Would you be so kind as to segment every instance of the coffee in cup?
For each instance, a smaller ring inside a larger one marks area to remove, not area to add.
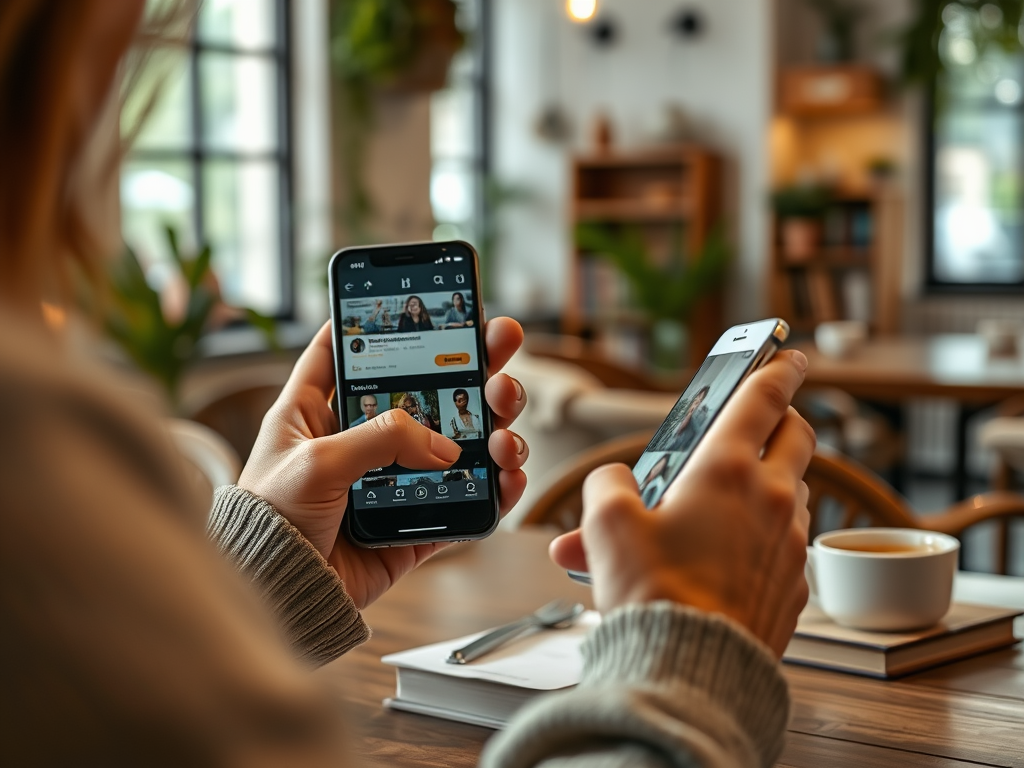
[[[935,625],[949,609],[960,544],[955,538],[941,533],[911,529],[868,528],[833,531],[819,535],[808,549],[807,576],[812,599],[816,599],[824,613],[838,624],[857,629],[885,631],[908,631]]]

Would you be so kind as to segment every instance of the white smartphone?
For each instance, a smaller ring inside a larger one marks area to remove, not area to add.
[[[750,374],[767,363],[788,338],[789,326],[779,317],[731,327],[719,339],[658,430],[633,469],[644,504],[649,509],[657,506],[662,497],[710,426],[739,386]],[[570,577],[583,583],[591,583],[589,572],[569,571]]]

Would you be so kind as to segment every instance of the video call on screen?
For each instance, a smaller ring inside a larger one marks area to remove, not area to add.
[[[632,471],[647,509],[656,506],[711,423],[742,378],[754,353],[750,351],[726,353],[707,358],[673,408]]]
[[[454,262],[379,268],[363,262],[340,266],[337,293],[341,333],[340,354],[345,380],[341,403],[345,427],[355,427],[390,409],[401,409],[423,426],[459,442],[464,452],[454,466],[442,472],[415,471],[394,465],[369,472],[351,488],[356,509],[370,509],[487,499],[488,495],[484,425],[483,376],[476,346],[480,322],[470,265]]]

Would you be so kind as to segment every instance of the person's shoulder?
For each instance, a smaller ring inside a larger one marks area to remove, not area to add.
[[[57,484],[65,474],[86,471],[130,472],[136,480],[143,477],[175,507],[205,512],[195,507],[194,490],[182,481],[184,466],[158,416],[166,410],[158,394],[145,382],[119,375],[41,331],[20,328],[0,311],[0,424],[0,454],[17,460],[32,477],[18,478],[28,484],[44,477]],[[78,467],[65,466],[55,457],[60,453],[77,456]]]

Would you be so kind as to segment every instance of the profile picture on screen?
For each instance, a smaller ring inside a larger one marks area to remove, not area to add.
[[[638,483],[640,494],[646,507],[651,508],[657,505],[684,461],[684,456],[678,452],[650,452],[643,455],[633,471]]]
[[[397,331],[402,333],[434,330],[434,326],[424,300],[419,295],[411,295],[405,300],[402,312],[398,319]]]
[[[391,407],[401,409],[418,422],[436,432],[441,432],[438,402],[438,392],[434,390],[422,390],[391,393]]]
[[[452,296],[444,316],[439,328],[446,329],[472,327],[474,323],[471,305],[467,299],[468,292],[454,292]]]
[[[390,402],[388,394],[384,393],[379,395],[365,394],[359,397],[346,397],[346,412],[350,419],[349,428],[360,425],[373,418],[380,413],[390,408]]]
[[[442,433],[453,440],[464,440],[479,439],[483,437],[481,415],[480,388],[456,388],[439,390],[438,395],[441,411]]]

